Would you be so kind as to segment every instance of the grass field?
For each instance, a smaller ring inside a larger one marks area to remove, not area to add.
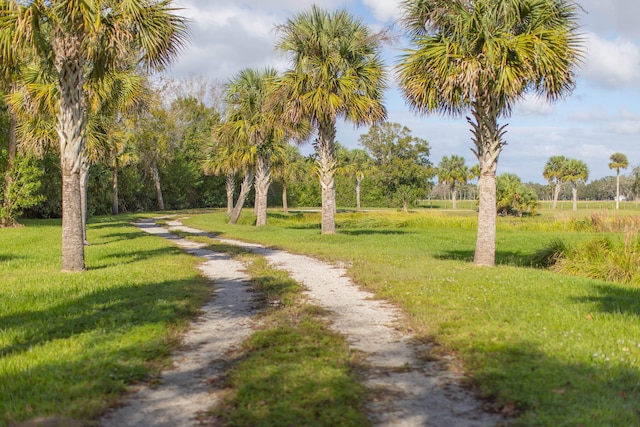
[[[473,386],[498,409],[516,415],[514,425],[567,426],[619,426],[640,425],[640,290],[618,284],[559,274],[528,267],[528,259],[554,237],[575,243],[606,234],[586,231],[591,219],[571,217],[561,220],[546,217],[528,219],[499,218],[497,268],[476,268],[471,263],[475,237],[473,217],[420,212],[411,214],[377,213],[349,213],[337,215],[339,234],[323,237],[319,232],[319,216],[310,212],[287,215],[271,213],[269,226],[260,229],[250,226],[253,217],[246,215],[239,226],[226,225],[223,214],[196,215],[184,221],[188,225],[231,236],[317,256],[329,260],[346,262],[351,276],[360,284],[400,305],[411,317],[411,327],[421,335],[437,343],[439,353],[456,355]]]
[[[617,214],[587,211],[575,213],[546,212],[535,218],[499,218],[496,268],[476,268],[472,264],[476,222],[474,213],[432,208],[407,214],[386,211],[338,213],[338,235],[321,236],[318,213],[269,213],[269,227],[252,227],[253,217],[246,211],[237,227],[228,225],[222,212],[186,215],[185,224],[229,236],[263,243],[347,264],[351,276],[363,286],[401,306],[409,314],[411,328],[420,336],[436,343],[436,354],[454,354],[470,384],[498,410],[514,415],[513,424],[529,426],[640,426],[640,289],[529,267],[531,256],[557,238],[572,244],[602,237],[623,239],[615,230],[633,210]],[[178,333],[211,292],[194,267],[197,261],[161,239],[146,235],[128,224],[132,217],[96,218],[89,226],[88,271],[81,274],[60,274],[60,221],[29,221],[23,229],[0,229],[0,424],[51,414],[84,420],[96,418],[104,408],[116,402],[128,383],[152,380],[177,342]],[[306,408],[300,394],[293,395],[296,402],[281,402],[290,377],[277,367],[282,363],[305,378],[323,374],[338,386],[328,394],[313,395],[320,408],[338,400],[357,410],[348,414],[354,426],[362,422],[362,389],[349,387],[355,380],[348,368],[353,359],[341,340],[325,330],[316,310],[297,300],[297,286],[256,260],[251,268],[255,286],[268,297],[272,292],[288,303],[266,315],[266,326],[244,345],[242,361],[229,375],[230,396],[217,416],[232,426],[267,418],[272,399],[282,404],[277,413],[293,414]],[[275,383],[260,383],[264,369],[280,373]],[[594,220],[617,226],[593,228]],[[298,392],[311,397],[313,392],[301,386]],[[286,322],[292,318],[305,320],[292,325]]]
[[[91,245],[86,251],[88,272],[78,274],[60,273],[60,221],[28,221],[23,229],[0,229],[0,371],[0,425],[41,416],[55,415],[82,420],[95,418],[105,407],[119,400],[127,384],[151,378],[167,363],[167,358],[187,320],[196,314],[211,291],[195,268],[195,259],[161,239],[151,237],[129,225],[127,217],[102,218],[89,226],[88,235]]]

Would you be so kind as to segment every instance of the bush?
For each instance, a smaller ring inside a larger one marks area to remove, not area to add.
[[[582,276],[625,284],[640,285],[640,243],[637,232],[627,232],[623,241],[606,238],[592,240],[585,242],[570,250],[565,251],[564,255],[556,259],[556,262],[551,265],[552,270]]]

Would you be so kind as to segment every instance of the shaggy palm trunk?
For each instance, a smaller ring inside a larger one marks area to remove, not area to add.
[[[283,180],[282,185],[282,200],[283,210],[284,214],[288,214],[288,209],[287,190],[287,185],[286,181]]]
[[[253,183],[254,175],[254,171],[250,170],[245,173],[245,175],[241,184],[240,193],[237,200],[235,205],[232,211],[229,223],[232,224],[236,224],[240,216],[244,203]]]
[[[83,86],[85,81],[84,70],[84,62],[81,55],[82,41],[79,36],[72,34],[55,34],[53,42],[53,52],[55,59],[55,67],[58,75],[59,95],[56,131],[59,137],[62,175],[62,271],[81,271],[85,269],[83,228],[83,217],[81,201],[81,154],[84,148],[86,127],[86,111]]]
[[[561,184],[562,183],[558,182],[555,187],[554,192],[553,200],[552,209],[556,209],[559,196],[561,188]]]
[[[335,158],[335,136],[336,132],[335,123],[332,122],[319,125],[319,134],[316,149],[318,155],[318,159],[320,183],[322,191],[322,221],[321,230],[322,234],[335,234],[336,230],[335,221],[335,213],[336,209],[335,202],[335,181],[334,177],[336,165]]]
[[[572,182],[573,209],[573,211],[577,211],[577,182]]]
[[[267,223],[267,209],[268,191],[270,184],[270,153],[262,149],[257,158],[255,182],[255,188],[256,196],[255,200],[256,216],[256,226],[265,226]]]
[[[151,166],[151,170],[152,178],[156,192],[157,204],[159,210],[165,210],[165,206],[163,198],[159,172],[157,165],[154,161]]]
[[[88,209],[88,193],[89,173],[90,165],[86,158],[83,157],[82,162],[80,178],[81,188],[81,196],[82,218],[83,239],[83,243],[86,247],[89,244],[87,237]]]
[[[356,209],[359,210],[361,209],[361,179],[357,177],[356,178]]]
[[[476,147],[474,151],[479,162],[480,170],[480,176],[478,182],[479,206],[477,238],[473,263],[477,266],[495,266],[497,205],[496,190],[496,174],[499,155],[504,144],[501,137],[504,133],[504,127],[499,127],[497,120],[499,109],[496,104],[488,101],[486,97],[480,97],[478,102],[475,102],[472,111],[474,120],[467,119],[472,126],[473,140]]]
[[[225,185],[226,189],[227,205],[227,216],[231,216],[233,209],[233,197],[235,189],[235,174],[229,172],[226,176]]]
[[[13,111],[9,107],[9,116],[10,120],[9,125],[8,143],[7,150],[7,162],[5,175],[4,188],[3,211],[1,219],[1,226],[6,227],[14,226],[16,222],[13,216],[13,208],[14,202],[12,199],[12,192],[10,191],[13,183],[13,171],[15,163],[15,159],[17,152],[17,145],[16,134],[17,118]]]

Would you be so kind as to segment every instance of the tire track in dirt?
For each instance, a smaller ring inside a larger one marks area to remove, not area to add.
[[[332,329],[342,334],[353,348],[363,352],[368,367],[365,373],[365,386],[372,391],[373,400],[367,405],[370,418],[375,426],[414,427],[426,426],[441,427],[481,427],[507,424],[501,416],[484,411],[481,404],[469,391],[459,386],[460,378],[437,362],[424,360],[419,355],[429,351],[428,347],[412,344],[412,336],[396,328],[403,315],[398,309],[385,302],[374,299],[371,293],[360,290],[347,276],[345,270],[313,258],[240,241],[209,236],[225,244],[231,244],[263,256],[274,266],[289,272],[290,276],[304,286],[311,302],[328,310]],[[203,314],[185,336],[185,349],[174,356],[175,369],[162,373],[162,383],[155,389],[145,388],[137,392],[127,404],[103,420],[103,427],[136,426],[197,426],[197,415],[215,405],[215,394],[211,394],[211,379],[220,377],[225,369],[224,353],[236,346],[251,333],[251,294],[247,292],[248,279],[241,263],[225,255],[202,249],[204,245],[180,238],[169,232],[174,231],[205,235],[203,231],[184,226],[175,220],[168,222],[168,230],[148,220],[137,225],[145,231],[171,240],[190,253],[208,260],[200,266],[206,276],[214,280],[215,298],[203,308]]]

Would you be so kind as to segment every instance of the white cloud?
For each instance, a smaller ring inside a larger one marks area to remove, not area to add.
[[[581,14],[581,19],[588,27],[601,33],[610,35],[615,33],[627,38],[640,38],[640,27],[638,23],[640,20],[640,3],[636,0],[578,0],[577,2],[582,6],[586,13]]]
[[[362,0],[363,3],[371,9],[373,14],[375,18],[382,22],[387,22],[391,20],[399,18],[401,16],[400,5],[400,0]]]
[[[587,52],[588,57],[585,64],[583,72],[583,77],[597,84],[607,88],[612,88],[634,86],[640,87],[640,72],[640,45],[629,40],[618,37],[612,40],[608,40],[590,32],[587,36]]]
[[[547,116],[555,113],[555,106],[545,99],[533,94],[527,94],[524,98],[517,103],[514,109],[515,113],[522,116]]]

